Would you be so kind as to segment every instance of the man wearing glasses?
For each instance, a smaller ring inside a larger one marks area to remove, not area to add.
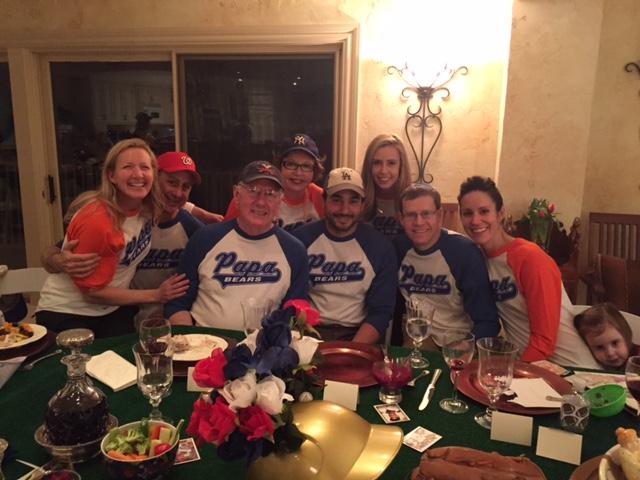
[[[282,179],[283,194],[281,198],[278,222],[281,227],[288,231],[292,230],[304,224],[324,217],[324,208],[322,194],[324,190],[314,183],[322,178],[324,171],[324,158],[320,156],[318,148],[314,140],[308,135],[300,133],[287,138],[281,146],[281,153],[274,162],[276,166],[280,168]],[[233,200],[229,205],[224,220],[228,220],[238,217],[237,204]]]
[[[473,332],[477,338],[496,336],[499,332],[498,314],[492,295],[485,261],[479,248],[465,236],[442,228],[443,214],[439,192],[427,184],[415,184],[409,186],[401,193],[399,206],[400,218],[405,234],[397,237],[394,241],[399,262],[398,278],[400,291],[406,300],[411,295],[426,296],[436,308],[432,326],[432,340],[440,346],[443,333],[449,329]],[[393,330],[394,343],[402,343],[402,323],[396,320]]]
[[[241,301],[251,297],[265,300],[270,299],[277,305],[289,299],[306,298],[308,291],[308,264],[305,248],[299,241],[273,223],[277,220],[282,192],[282,180],[279,170],[268,162],[256,161],[247,165],[241,173],[239,183],[234,186],[233,197],[239,216],[231,221],[207,226],[199,230],[189,241],[179,264],[178,272],[186,274],[190,284],[186,294],[165,306],[165,316],[174,324],[192,325],[192,318],[197,325],[238,330],[242,329],[242,315]]]
[[[329,174],[325,190],[325,218],[296,229],[292,233],[305,244],[309,258],[310,299],[321,314],[321,324],[316,328],[325,340],[351,340],[364,343],[376,343],[383,339],[393,313],[397,284],[397,266],[392,244],[370,225],[361,222],[364,200],[364,189],[361,177],[355,170],[344,167],[332,170]]]

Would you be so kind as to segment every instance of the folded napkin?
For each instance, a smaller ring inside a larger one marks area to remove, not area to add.
[[[526,408],[559,408],[561,404],[557,401],[546,400],[546,396],[560,397],[562,396],[545,381],[541,378],[518,378],[512,380],[510,388],[517,396],[509,401],[520,405]]]
[[[13,358],[9,359],[0,361],[0,389],[5,384],[26,358],[26,356],[20,356]]]
[[[137,380],[137,370],[136,366],[132,364],[119,355],[109,350],[92,357],[90,361],[87,363],[86,370],[88,374],[112,388],[116,392],[136,384]]]

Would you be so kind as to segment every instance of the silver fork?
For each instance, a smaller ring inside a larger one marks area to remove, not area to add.
[[[25,370],[28,371],[32,369],[35,365],[36,364],[42,360],[60,354],[62,351],[62,349],[58,349],[46,355],[40,357],[32,361],[21,366],[21,370]]]
[[[419,374],[407,383],[408,386],[413,387],[414,387],[417,380],[431,373],[430,372],[429,370],[424,370]]]

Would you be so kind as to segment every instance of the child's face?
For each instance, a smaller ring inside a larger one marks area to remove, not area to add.
[[[629,355],[629,349],[626,342],[618,330],[611,325],[607,325],[604,331],[600,335],[591,334],[586,336],[585,340],[596,360],[603,366],[608,367],[620,368],[624,365]]]

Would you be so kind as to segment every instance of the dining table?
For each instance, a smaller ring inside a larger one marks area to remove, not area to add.
[[[533,416],[533,433],[531,447],[490,440],[490,431],[476,424],[473,417],[487,407],[461,394],[469,406],[468,412],[456,415],[445,412],[439,406],[439,401],[451,395],[453,387],[448,370],[440,352],[423,351],[423,355],[429,360],[431,373],[438,367],[444,372],[436,386],[434,397],[425,410],[419,412],[418,407],[432,375],[419,379],[414,387],[405,387],[400,405],[409,417],[409,421],[396,424],[406,435],[419,425],[443,437],[432,447],[459,446],[512,456],[526,456],[542,469],[548,480],[568,480],[577,466],[536,455],[536,446],[539,427],[560,428],[558,412]],[[0,391],[0,437],[8,439],[14,458],[5,462],[2,468],[7,479],[17,479],[31,470],[15,460],[17,458],[41,466],[50,460],[49,455],[34,441],[34,432],[43,423],[47,401],[66,383],[66,367],[61,363],[59,355],[40,361],[32,370],[17,370]],[[245,461],[225,461],[217,457],[214,445],[202,444],[199,448],[201,460],[174,466],[169,478],[190,480],[204,478],[237,479],[246,477]],[[617,415],[607,418],[591,417],[583,436],[581,459],[582,463],[604,453],[616,443],[615,431],[617,427],[635,428],[639,425],[636,416],[626,409]],[[96,380],[92,380],[107,396],[110,412],[123,424],[141,419],[149,414],[150,405],[135,385],[117,392]],[[187,391],[186,377],[175,376],[169,396],[163,399],[160,407],[163,413],[174,420],[183,419],[188,423],[194,403],[200,393]],[[93,355],[112,350],[134,364],[132,346],[139,340],[134,333],[124,336],[96,339],[93,344],[83,348],[83,352]],[[409,478],[411,471],[419,464],[422,454],[403,444],[397,455],[379,478],[397,480]],[[379,386],[360,387],[357,414],[370,423],[384,424],[374,407],[379,402]],[[98,479],[107,478],[102,459],[100,455],[74,466],[84,479]],[[207,333],[236,341],[243,338],[243,332],[195,327],[174,327],[174,334]],[[391,356],[407,355],[409,351],[405,347],[392,347],[388,350]]]

